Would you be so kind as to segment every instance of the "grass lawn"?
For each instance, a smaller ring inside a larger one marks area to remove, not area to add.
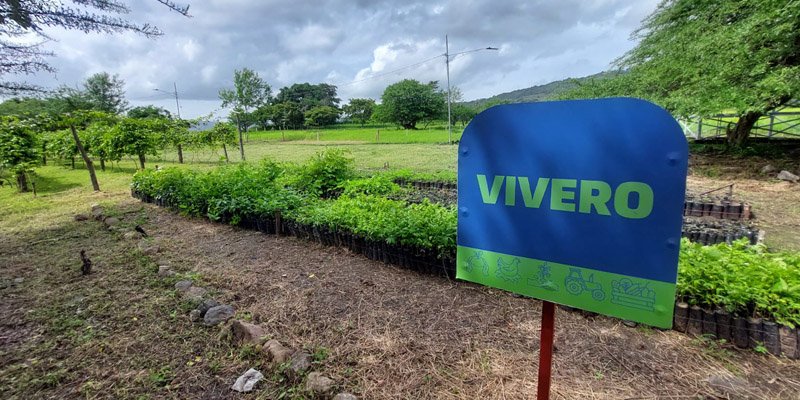
[[[418,130],[405,130],[392,125],[374,126],[361,127],[357,125],[344,125],[333,128],[302,130],[272,131],[261,131],[249,132],[249,139],[291,142],[295,141],[306,142],[326,142],[330,141],[347,142],[374,143],[449,143],[449,136],[445,125],[431,125],[426,127],[420,123]],[[458,124],[452,128],[452,141],[458,141],[464,128]]]

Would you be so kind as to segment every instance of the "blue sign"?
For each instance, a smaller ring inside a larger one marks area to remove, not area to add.
[[[459,146],[458,173],[458,236],[457,277],[463,279],[566,305],[662,327],[671,327],[674,301],[688,155],[687,143],[678,124],[666,111],[646,101],[628,98],[515,104],[493,107],[477,115],[465,130]]]

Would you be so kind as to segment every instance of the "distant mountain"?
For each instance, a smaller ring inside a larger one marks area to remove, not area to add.
[[[474,106],[478,107],[487,103],[508,103],[531,102],[550,100],[554,99],[557,95],[575,87],[577,82],[585,81],[593,79],[603,79],[617,75],[620,72],[612,71],[608,71],[584,77],[578,78],[570,78],[527,88],[499,94],[488,98],[479,99],[462,103],[468,106]]]

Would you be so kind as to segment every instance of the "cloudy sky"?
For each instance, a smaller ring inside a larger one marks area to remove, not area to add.
[[[451,54],[491,46],[500,51],[477,51],[451,58],[451,84],[460,87],[466,101],[569,77],[585,76],[605,70],[613,60],[635,45],[629,34],[654,10],[659,0],[562,0],[558,1],[482,0],[433,1],[367,0],[293,1],[275,0],[192,0],[176,2],[190,4],[191,19],[170,11],[153,0],[133,0],[129,19],[158,26],[166,34],[155,40],[127,33],[113,36],[58,30],[46,31],[55,40],[44,45],[57,55],[50,60],[59,72],[28,77],[28,81],[51,87],[62,85],[77,86],[89,75],[103,71],[119,75],[125,82],[130,105],[155,104],[175,112],[174,99],[154,88],[172,91],[174,81],[179,91],[182,117],[189,118],[213,112],[223,116],[217,94],[219,89],[232,86],[233,70],[248,67],[258,72],[272,87],[275,94],[282,87],[301,82],[336,84],[341,98],[368,97],[378,99],[385,86],[406,78],[445,82],[445,34],[449,35]]]

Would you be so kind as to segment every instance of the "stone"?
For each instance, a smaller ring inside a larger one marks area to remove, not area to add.
[[[16,284],[20,284],[23,283],[25,279],[22,277],[17,277],[19,278],[16,278],[12,281]]]
[[[159,265],[157,275],[160,277],[167,277],[174,276],[175,272],[168,266],[163,265]]]
[[[198,305],[196,309],[200,312],[200,317],[204,317],[207,312],[212,308],[220,305],[220,303],[213,299],[205,299]]]
[[[271,339],[266,342],[262,347],[262,351],[266,352],[269,360],[276,364],[280,364],[285,362],[289,360],[294,352],[293,350],[285,346],[275,339]]]
[[[139,239],[141,236],[138,232],[132,231],[125,231],[123,234],[123,238],[127,240]]]
[[[343,393],[345,392],[337,394],[334,398],[333,396],[333,400],[357,400],[357,398],[355,395],[348,393]]]
[[[750,393],[751,388],[747,381],[739,377],[731,375],[714,375],[709,377],[706,381],[708,385],[717,391],[723,393],[730,398],[741,398]]]
[[[190,286],[187,290],[183,292],[183,298],[189,301],[198,303],[201,302],[207,293],[207,289],[197,286]]]
[[[195,309],[190,311],[189,316],[190,320],[193,322],[198,322],[202,320],[203,318],[203,314],[202,316],[200,310]]]
[[[85,214],[77,214],[74,216],[74,220],[77,221],[85,221],[89,220],[89,216]]]
[[[774,171],[775,169],[775,167],[770,164],[766,164],[761,170],[761,174],[768,174]]]
[[[322,394],[327,393],[332,390],[336,382],[329,378],[318,372],[312,372],[308,374],[306,382],[306,389],[316,394]]]
[[[228,305],[220,305],[211,308],[205,313],[204,317],[204,324],[210,326],[214,326],[224,322],[233,317],[235,313],[234,308]]]
[[[120,220],[118,218],[114,217],[108,217],[103,220],[103,221],[106,226],[110,228],[111,227],[113,227],[119,224]]]
[[[800,177],[788,171],[784,170],[777,175],[777,179],[791,182],[796,183],[800,180]]]
[[[154,255],[160,251],[160,247],[152,244],[146,240],[141,240],[138,244],[139,251],[140,250],[146,255]]]
[[[305,372],[311,367],[312,359],[311,355],[305,351],[301,350],[296,350],[291,356],[289,360],[289,365],[286,372],[289,377],[293,379],[299,380]]]
[[[250,344],[259,345],[263,343],[267,332],[261,326],[238,320],[234,320],[231,325],[233,342],[239,344]]]
[[[174,286],[176,290],[180,292],[184,292],[188,290],[189,288],[193,286],[193,285],[192,281],[188,280],[183,280],[176,282]]]
[[[103,220],[104,216],[104,211],[103,207],[97,204],[93,204],[91,207],[91,211],[93,218],[99,221]]]
[[[250,392],[260,380],[264,378],[263,374],[256,370],[251,368],[237,379],[231,388],[233,390],[242,393]]]

